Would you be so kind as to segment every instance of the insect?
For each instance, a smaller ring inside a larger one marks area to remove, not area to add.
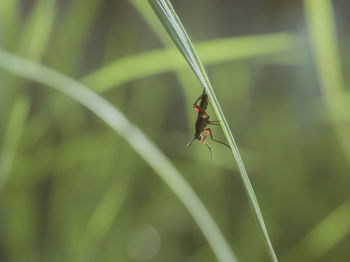
[[[213,151],[210,145],[205,140],[208,135],[209,134],[212,140],[216,142],[220,143],[230,148],[230,146],[224,142],[214,139],[210,128],[206,128],[208,124],[209,125],[219,125],[219,121],[210,121],[209,119],[210,117],[206,110],[208,106],[208,96],[205,92],[205,90],[204,90],[201,96],[197,99],[193,105],[193,107],[198,113],[197,119],[195,125],[195,133],[193,139],[185,146],[190,146],[195,139],[197,139],[206,145],[210,151],[212,161],[214,158]],[[200,100],[200,105],[198,106],[197,104]],[[204,132],[206,132],[204,136],[204,138],[202,134]]]

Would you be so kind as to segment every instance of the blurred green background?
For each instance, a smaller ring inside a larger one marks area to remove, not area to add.
[[[262,209],[269,233],[280,261],[350,261],[350,202],[349,177],[350,155],[350,117],[349,96],[346,86],[350,63],[349,2],[321,0],[290,1],[198,0],[192,1],[176,0],[173,5],[199,52],[239,147]],[[215,256],[197,225],[173,192],[123,138],[87,109],[68,97],[41,84],[25,80],[0,68],[0,261],[216,261]],[[247,200],[236,166],[228,149],[209,140],[214,150],[215,160],[211,161],[208,149],[198,142],[186,149],[185,144],[193,137],[196,114],[191,105],[202,92],[200,84],[173,45],[145,0],[116,1],[108,0],[0,0],[0,48],[46,66],[84,83],[118,108],[130,122],[139,127],[153,143],[157,145],[177,168],[203,201],[240,261],[269,261],[264,245]],[[213,127],[214,136],[223,140],[221,129]]]

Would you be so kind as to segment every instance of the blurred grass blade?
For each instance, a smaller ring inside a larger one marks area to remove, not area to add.
[[[6,131],[1,148],[0,153],[0,192],[5,184],[7,180],[11,170],[13,163],[16,151],[18,147],[23,131],[25,124],[26,119],[29,111],[30,104],[29,99],[25,96],[21,96],[16,99],[11,113],[9,119]]]
[[[298,261],[306,261],[311,262],[316,261],[320,261],[324,256],[328,252],[350,233],[350,200],[347,200],[340,206],[335,210],[316,226],[301,240],[290,250],[284,258],[283,261],[289,262]]]
[[[173,44],[167,33],[161,25],[159,20],[148,3],[145,1],[133,0],[129,0],[129,1],[137,11],[160,41],[164,46],[168,46]]]
[[[344,92],[346,91],[344,81],[342,74],[341,66],[337,44],[337,40],[333,12],[332,4],[331,0],[304,0],[305,14],[306,14],[307,22],[311,35],[313,49],[315,58],[315,62],[318,72],[319,80],[322,88],[323,94],[329,114],[330,119],[334,126],[341,146],[346,156],[349,163],[350,163],[350,130],[349,125],[343,124],[337,120],[339,119],[343,119],[343,123],[348,123],[350,120],[350,111],[348,110],[349,104]]]
[[[31,59],[31,60],[40,61],[44,54],[48,45],[54,22],[55,16],[55,12],[56,0],[38,0],[32,11],[30,13],[23,28],[20,41],[19,53]]]
[[[173,48],[166,48],[166,49],[150,51],[135,55],[128,56],[117,60],[84,77],[82,81],[88,85],[94,90],[98,92],[104,92],[124,83],[139,78],[186,68],[187,64],[178,54],[177,50]],[[204,63],[212,64],[248,58],[254,58],[265,55],[272,54],[277,54],[283,52],[290,52],[295,49],[299,42],[297,37],[291,34],[283,32],[281,33],[252,36],[217,39],[204,42],[198,44],[198,51]],[[114,72],[120,72],[117,74]]]
[[[83,47],[84,43],[89,42],[88,38],[101,6],[104,1],[96,0],[74,0],[70,1],[67,1],[67,6],[58,21],[55,33],[52,37],[53,39],[48,56],[48,60],[50,64],[54,65],[54,67],[62,72],[65,72],[71,74],[76,71],[83,52]],[[63,60],[62,56],[56,54],[66,54]]]
[[[232,150],[233,155],[238,165],[243,183],[260,229],[263,235],[268,252],[272,261],[278,261],[268,234],[257,200],[248,176],[243,162],[230,129],[222,111],[219,103],[215,95],[209,79],[199,58],[185,30],[173,8],[168,0],[149,0],[150,4],[173,40],[191,67],[210,98],[210,101],[217,118],[220,122],[222,128],[228,142]]]
[[[44,66],[32,62],[0,49],[0,68],[1,68],[24,78],[39,82],[52,88],[56,89],[70,97],[86,107],[97,115],[111,127],[130,144],[135,151],[145,160],[173,191],[182,202],[189,212],[193,217],[214,251],[221,259],[219,261],[237,261],[224,238],[222,234],[204,205],[189,185],[184,179],[175,167],[157,147],[135,126],[130,123],[121,112],[120,112],[108,102],[83,85],[78,82]]]
[[[16,34],[18,31],[20,18],[20,1],[18,0],[1,0],[0,17],[0,46],[7,48],[11,48],[12,50],[14,39],[15,41]]]
[[[95,253],[98,250],[99,244],[106,236],[110,230],[123,205],[127,195],[128,187],[125,186],[125,183],[121,183],[119,179],[115,179],[107,188],[104,194],[92,214],[90,218],[83,236],[78,243],[76,251],[76,257],[72,260],[77,261],[88,261]]]

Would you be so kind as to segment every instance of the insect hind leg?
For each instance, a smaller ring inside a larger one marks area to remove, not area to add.
[[[203,143],[207,145],[205,146],[207,146],[209,150],[211,155],[211,159],[214,160],[214,157],[212,149],[208,143],[203,139]]]
[[[206,136],[209,134],[207,133],[209,133],[212,140],[216,142],[224,145],[230,149],[232,148],[226,143],[222,141],[214,139],[212,133],[211,129],[209,128],[203,130],[206,131],[207,131]]]

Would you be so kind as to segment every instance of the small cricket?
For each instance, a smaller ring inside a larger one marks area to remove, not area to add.
[[[206,139],[208,135],[209,134],[212,140],[218,143],[220,143],[224,145],[230,149],[230,146],[224,142],[214,139],[210,128],[205,128],[209,125],[220,125],[218,121],[210,121],[209,119],[210,117],[206,110],[208,106],[208,96],[205,92],[205,90],[204,90],[201,96],[197,99],[193,105],[193,107],[198,113],[197,119],[195,125],[195,133],[193,138],[192,139],[186,146],[190,146],[195,139],[197,139],[208,147],[209,150],[211,155],[211,159],[214,160],[213,150],[212,150],[211,146],[207,143]],[[204,132],[206,132],[204,136],[204,138],[202,134]],[[200,104],[198,106],[197,104],[200,100]]]

